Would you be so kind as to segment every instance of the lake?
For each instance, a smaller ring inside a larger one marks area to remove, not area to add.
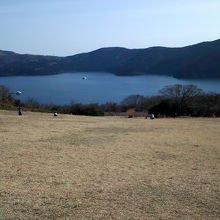
[[[24,101],[28,98],[33,98],[41,103],[54,104],[68,104],[72,101],[76,103],[92,103],[121,102],[126,97],[133,94],[137,94],[147,96],[158,95],[158,90],[168,85],[181,84],[193,84],[207,92],[216,92],[220,93],[220,79],[177,79],[172,77],[153,75],[129,76],[118,76],[108,73],[99,73],[94,72],[90,73],[67,73],[55,75],[37,76],[22,76],[0,77],[0,85],[5,85],[13,92],[20,90],[24,93],[19,98]],[[88,79],[83,80],[84,75]]]

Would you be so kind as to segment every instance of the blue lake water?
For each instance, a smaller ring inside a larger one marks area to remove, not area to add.
[[[156,95],[158,94],[158,90],[168,85],[181,84],[193,84],[207,92],[216,92],[220,93],[220,79],[177,79],[172,77],[152,75],[132,76],[118,76],[108,73],[97,73],[93,72],[91,73],[67,73],[55,75],[37,76],[24,76],[0,77],[0,85],[5,85],[12,91],[20,90],[24,93],[20,96],[20,100],[25,100],[28,98],[33,98],[41,103],[56,104],[68,104],[72,101],[76,103],[96,103],[117,102],[121,102],[126,97],[133,94],[137,94],[147,96]],[[87,80],[81,79],[86,75]]]

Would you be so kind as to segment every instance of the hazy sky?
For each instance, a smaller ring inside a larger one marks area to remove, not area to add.
[[[45,54],[65,56],[97,49],[101,47],[118,46],[130,48],[144,48],[152,46],[183,46],[196,43],[203,41],[215,40],[220,38],[220,0],[0,0],[0,49],[14,51],[20,53]]]

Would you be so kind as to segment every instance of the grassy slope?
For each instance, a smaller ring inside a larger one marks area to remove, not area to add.
[[[56,118],[49,114],[37,113],[26,113],[21,117],[17,116],[16,112],[0,111],[0,153],[1,157],[0,164],[0,219],[116,219],[216,219],[220,216],[219,207],[219,188],[218,181],[219,163],[220,119],[161,119],[157,120],[131,119],[116,117],[90,117],[62,115]]]

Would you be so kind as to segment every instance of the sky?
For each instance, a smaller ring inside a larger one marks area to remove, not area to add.
[[[84,52],[88,52],[103,47],[108,47],[117,46],[129,48],[145,48],[155,46],[180,47],[206,41],[210,41],[220,39],[220,0],[0,0],[0,50],[7,50],[19,53],[65,56]]]

